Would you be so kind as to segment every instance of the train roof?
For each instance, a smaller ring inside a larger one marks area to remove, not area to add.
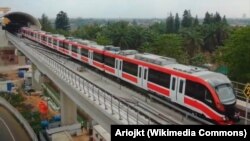
[[[120,47],[116,47],[112,45],[108,45],[104,46],[102,45],[98,45],[96,42],[88,40],[83,40],[78,38],[70,37],[65,38],[63,35],[49,33],[41,30],[37,30],[31,29],[27,27],[22,27],[22,29],[28,30],[35,31],[42,34],[46,34],[47,36],[60,38],[61,39],[66,39],[69,41],[75,42],[79,44],[86,45],[91,48],[95,48],[101,50],[109,51],[115,54],[118,54],[124,56],[128,58],[135,59],[154,64],[161,66],[164,68],[168,68],[190,74],[194,76],[200,77],[211,84],[211,85],[216,86],[220,84],[229,83],[230,83],[230,81],[225,75],[218,73],[207,70],[209,69],[199,67],[181,64],[176,61],[176,59],[170,57],[166,57],[148,53],[140,53],[136,50],[121,50]]]
[[[168,57],[161,56],[153,54],[147,53],[138,53],[138,51],[134,50],[123,50],[118,54],[125,56],[129,58],[135,59],[150,63],[162,66],[164,68],[168,68],[190,74],[201,78],[210,83],[211,85],[216,86],[221,84],[230,83],[230,81],[225,75],[218,73],[210,71],[206,68],[199,67],[195,66],[181,64],[176,61],[176,59]]]
[[[210,83],[213,87],[223,84],[227,83],[230,84],[231,84],[230,79],[229,81],[228,77],[223,74],[210,71],[200,71],[202,72],[198,72],[193,75],[198,76],[202,78],[206,81]]]

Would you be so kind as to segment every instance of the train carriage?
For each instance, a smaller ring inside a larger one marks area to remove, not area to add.
[[[114,76],[141,88],[153,92],[158,95],[164,96],[173,102],[187,108],[208,118],[220,124],[231,124],[238,119],[235,109],[236,99],[230,80],[225,75],[209,71],[206,69],[179,64],[174,58],[165,57],[146,53],[139,53],[135,50],[122,50],[118,47],[108,46],[101,46],[92,41],[75,39],[52,35],[41,31],[37,31],[27,28],[22,28],[21,32],[23,36],[40,43],[64,54],[81,61],[106,73]]]

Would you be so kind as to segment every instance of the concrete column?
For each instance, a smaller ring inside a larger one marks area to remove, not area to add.
[[[2,30],[2,26],[0,26],[0,47],[7,47],[8,45],[8,41],[6,37],[5,30]]]
[[[32,88],[36,90],[41,91],[42,89],[41,83],[42,85],[44,78],[43,80],[44,75],[38,70],[34,64],[32,64]]]
[[[60,98],[61,114],[61,124],[62,126],[67,125],[69,125],[77,123],[77,106],[66,94],[61,91],[60,92]]]

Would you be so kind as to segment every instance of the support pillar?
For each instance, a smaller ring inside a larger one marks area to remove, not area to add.
[[[41,91],[42,89],[42,84],[45,76],[32,64],[32,88],[36,90]]]
[[[75,103],[64,93],[61,90],[60,92],[60,98],[61,114],[61,124],[62,126],[67,125],[69,125],[77,123],[77,107]]]
[[[3,47],[7,47],[8,45],[8,39],[7,41],[6,33],[5,32],[7,31],[3,30],[2,31],[2,26],[0,26],[0,48]]]

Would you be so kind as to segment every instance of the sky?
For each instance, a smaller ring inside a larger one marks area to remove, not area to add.
[[[190,10],[193,16],[197,15],[199,18],[203,18],[207,10],[211,13],[219,12],[221,15],[225,15],[229,18],[242,18],[244,14],[246,18],[250,18],[250,0],[0,0],[0,7],[10,7],[12,12],[19,11],[26,12],[36,17],[40,17],[44,13],[50,18],[55,18],[57,13],[62,10],[67,13],[69,18],[80,18],[78,17],[87,18],[166,18],[170,13],[170,12],[174,14],[177,13],[181,16],[184,10],[186,9]]]

